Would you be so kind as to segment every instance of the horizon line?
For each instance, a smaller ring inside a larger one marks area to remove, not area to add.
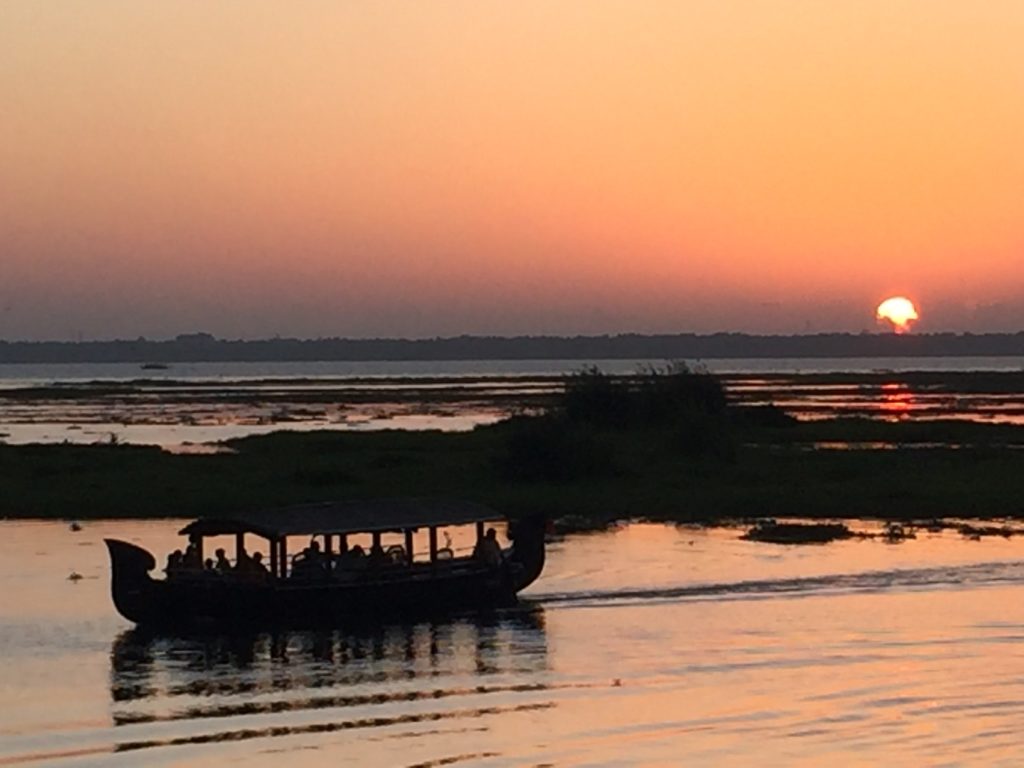
[[[1024,329],[1013,331],[960,331],[952,330],[898,333],[891,331],[826,331],[783,333],[761,333],[748,331],[676,332],[648,332],[626,331],[611,333],[571,334],[543,333],[533,334],[478,334],[468,333],[417,337],[401,336],[313,336],[307,337],[278,335],[254,338],[222,337],[206,332],[179,333],[173,337],[151,338],[147,336],[98,338],[0,339],[0,344],[10,345],[79,344],[104,344],[229,343],[236,344],[341,342],[364,343],[431,343],[466,340],[509,341],[536,340],[560,340],[656,339],[677,338],[710,339],[724,337],[742,337],[754,339],[788,339],[832,337],[913,338],[957,337],[966,338],[1007,337],[1024,335]]]

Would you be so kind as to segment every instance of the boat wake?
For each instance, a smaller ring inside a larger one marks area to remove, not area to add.
[[[675,586],[530,593],[524,596],[524,600],[554,607],[597,607],[612,605],[711,600],[756,600],[780,597],[809,597],[864,593],[918,591],[936,589],[950,590],[974,588],[1024,582],[1024,561],[1014,560],[949,566],[887,570],[793,578],[692,584]]]

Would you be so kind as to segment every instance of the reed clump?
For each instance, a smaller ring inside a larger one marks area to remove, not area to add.
[[[729,404],[722,382],[708,373],[679,363],[661,367],[644,367],[632,376],[611,376],[592,366],[566,377],[563,394],[546,413],[538,416],[516,418],[507,422],[507,441],[496,465],[507,477],[520,480],[569,481],[600,477],[629,476],[637,455],[654,450],[661,454],[680,455],[695,459],[734,459],[736,453],[728,417]],[[638,447],[636,438],[642,438],[647,447]]]

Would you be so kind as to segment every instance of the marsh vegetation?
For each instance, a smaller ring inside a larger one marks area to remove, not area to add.
[[[174,456],[155,447],[124,445],[0,445],[0,515],[11,517],[146,517],[189,516],[313,500],[408,495],[472,498],[509,512],[542,511],[554,517],[577,515],[596,524],[621,517],[709,522],[725,518],[829,518],[870,517],[899,520],[939,517],[1010,517],[1024,514],[1024,427],[959,420],[794,419],[781,408],[734,397],[721,378],[679,365],[613,377],[589,368],[568,377],[546,408],[461,433],[392,431],[364,432],[281,432],[226,441],[223,454]]]

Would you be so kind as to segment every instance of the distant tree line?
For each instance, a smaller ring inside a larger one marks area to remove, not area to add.
[[[507,360],[566,360],[641,359],[660,360],[740,358],[970,356],[1024,356],[1024,332],[991,334],[947,333],[918,334],[828,333],[805,335],[755,335],[738,333],[641,335],[637,334],[562,337],[554,336],[465,336],[425,339],[356,339],[334,338],[306,339],[224,340],[205,333],[184,334],[172,340],[54,341],[40,342],[0,341],[0,363],[166,363],[189,362]]]

